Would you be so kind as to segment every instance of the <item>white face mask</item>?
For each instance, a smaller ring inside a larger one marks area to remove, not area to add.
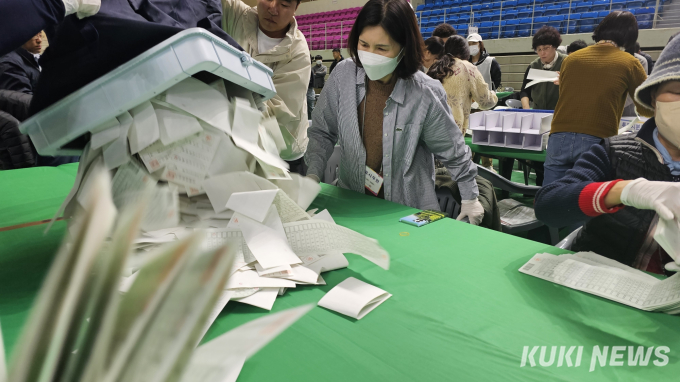
[[[394,72],[402,58],[403,48],[396,57],[392,58],[364,51],[359,50],[358,55],[364,69],[369,79],[373,81],[381,79]]]
[[[322,60],[317,60],[316,63],[318,65],[322,65],[323,64]]]
[[[657,101],[655,109],[655,120],[660,134],[667,140],[677,148],[680,148],[680,101],[672,102],[663,102]]]
[[[470,55],[474,57],[475,56],[480,52],[480,50],[479,46],[475,45],[469,47]]]

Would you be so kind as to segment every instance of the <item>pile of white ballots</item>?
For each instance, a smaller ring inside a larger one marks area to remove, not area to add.
[[[245,361],[284,330],[313,308],[312,304],[270,314],[242,325],[197,348],[199,342],[205,333],[207,320],[235,264],[236,245],[232,241],[212,250],[201,249],[203,236],[196,232],[176,242],[167,244],[158,249],[151,260],[139,270],[137,280],[127,294],[121,295],[118,289],[119,281],[143,217],[148,193],[140,201],[117,212],[112,200],[109,175],[100,167],[92,176],[91,192],[84,199],[84,210],[72,218],[69,233],[58,251],[11,356],[9,368],[5,366],[3,346],[0,339],[0,382],[24,382],[43,381],[66,382],[196,382],[232,382],[236,380]]]
[[[120,291],[125,292],[133,285],[136,271],[142,267],[156,248],[164,243],[176,241],[202,228],[205,234],[204,249],[211,249],[230,241],[237,241],[236,266],[213,313],[213,320],[230,300],[248,304],[271,310],[276,298],[297,285],[325,285],[321,272],[347,267],[348,263],[343,253],[353,253],[364,257],[385,269],[389,268],[389,255],[376,241],[336,224],[327,210],[316,213],[307,209],[320,191],[320,186],[312,180],[289,172],[287,163],[278,156],[293,137],[272,118],[266,118],[250,93],[240,92],[241,98],[229,94],[222,80],[209,84],[194,78],[187,78],[161,94],[95,129],[82,155],[75,184],[63,207],[65,217],[73,216],[83,209],[97,168],[104,167],[112,173],[112,198],[118,210],[138,202],[145,192],[152,193],[141,227],[142,232],[135,242],[135,253],[128,261]]]

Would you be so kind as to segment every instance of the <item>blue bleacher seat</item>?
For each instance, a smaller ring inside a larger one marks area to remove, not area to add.
[[[558,12],[558,15],[565,15],[570,13],[571,11],[571,5],[568,3],[563,3],[561,4],[561,8]]]
[[[542,16],[540,17],[535,17],[533,23],[534,33],[536,33],[540,28],[548,23],[550,18],[546,16]]]
[[[517,6],[520,7],[527,7],[532,5],[532,1],[530,0],[517,0]]]
[[[425,4],[420,4],[422,5],[418,5],[416,8],[416,11],[419,12],[424,10],[425,6]]]
[[[433,11],[432,15],[435,16],[444,16],[445,13],[444,9],[438,9],[434,11]]]
[[[434,8],[434,4],[425,4],[424,8],[423,9],[427,11],[428,10],[432,10]]]
[[[454,7],[459,7],[462,3],[462,1],[460,0],[453,0],[452,2]]]
[[[549,5],[543,15],[546,16],[553,16],[558,14],[558,13],[561,9],[561,5]]]
[[[517,34],[518,27],[520,20],[516,19],[511,19],[513,20],[508,20],[507,19],[506,24],[503,28],[502,35],[503,38],[511,38],[516,36]]]
[[[549,21],[547,25],[551,26],[557,29],[561,34],[565,33],[565,15],[555,15],[549,17]]]
[[[446,21],[444,21],[448,24],[453,25],[457,24],[459,20],[459,16],[457,15],[446,16]]]
[[[489,11],[485,12],[483,12],[479,15],[475,15],[475,20],[478,21],[483,22],[487,22],[492,21],[493,12]]]
[[[653,22],[651,21],[639,21],[638,24],[638,28],[641,29],[651,29],[653,25]]]
[[[427,10],[429,11],[424,11],[421,16],[426,18],[431,16],[432,12],[433,11]]]
[[[459,14],[459,23],[463,24],[468,24],[470,21],[470,14]]]
[[[583,33],[592,32],[597,24],[598,12],[587,12],[581,14],[581,18],[578,29],[579,33]]]
[[[490,3],[483,3],[482,6],[482,12],[490,11],[492,8],[492,3],[488,2]]]
[[[518,15],[516,16],[521,19],[522,18],[528,17],[532,17],[533,13],[533,9],[528,7],[517,8]]]
[[[592,7],[591,6],[591,11],[600,11],[609,10],[610,2],[609,0],[601,0],[599,1],[594,1]]]
[[[453,3],[453,1],[449,0],[445,1],[444,0],[443,8],[450,8],[454,6]]]
[[[596,24],[598,24],[611,12],[609,11],[601,11],[599,12],[598,13],[598,19]]]
[[[571,34],[576,33],[577,33],[578,29],[578,24],[581,18],[581,14],[579,13],[573,13],[568,15],[567,14],[568,19],[567,24],[567,32]]]
[[[460,13],[460,7],[454,7],[447,10],[447,15],[453,14],[457,14]]]
[[[612,0],[611,6],[611,10],[623,10],[626,8],[626,4],[628,0]]]
[[[469,5],[464,5],[460,7],[460,12],[463,13],[468,13],[468,15],[471,11],[471,6]]]
[[[491,5],[491,9],[493,10],[497,10],[501,9],[501,2],[493,2]]]
[[[510,20],[518,18],[518,11],[513,9],[514,10],[507,10],[509,11],[503,10],[503,13],[502,18],[505,20]]]
[[[517,30],[517,36],[520,37],[526,37],[530,35],[531,34],[531,30],[532,18],[523,18],[519,20],[519,24]]]
[[[502,9],[511,8],[517,7],[518,0],[510,0],[508,1],[504,1],[502,4]]]
[[[593,3],[591,2],[586,2],[588,1],[584,2],[577,3],[575,7],[573,7],[575,13],[581,13],[590,12],[593,5]]]
[[[493,24],[491,31],[491,39],[496,39],[500,38],[502,31],[505,26],[507,22],[505,20],[501,21],[495,21]]]
[[[475,12],[481,12],[483,7],[483,5],[481,4],[473,4],[472,7],[472,11]]]
[[[646,7],[655,7],[656,5],[656,0],[647,0],[644,5]]]
[[[491,26],[492,28],[493,24],[494,23],[486,21],[488,22],[481,22],[479,25],[479,30],[480,34],[485,33],[489,33],[491,30]]]
[[[462,0],[461,3],[461,5],[471,5],[472,1],[473,0]]]
[[[443,5],[443,1],[435,1],[434,5],[436,9],[437,8],[442,8],[444,4]]]
[[[457,33],[461,35],[466,35],[468,30],[468,25],[466,24],[458,24],[456,27]]]
[[[632,1],[628,1],[626,4],[627,9],[631,9],[642,8],[644,5],[644,1],[642,0],[634,0]]]
[[[501,11],[499,10],[494,10],[493,12],[492,10],[491,21],[499,21],[501,18]]]
[[[638,21],[652,21],[654,17],[655,9],[652,7],[646,7],[644,8],[640,8],[636,9],[634,13]]]
[[[535,6],[533,10],[533,17],[540,17],[544,15],[544,14],[547,10],[547,8],[543,6]]]

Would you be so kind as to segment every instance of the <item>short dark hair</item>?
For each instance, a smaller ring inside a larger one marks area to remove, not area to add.
[[[315,58],[315,59],[319,60],[317,59],[322,59],[324,58],[320,55],[316,55]]]
[[[466,39],[461,36],[457,35],[448,39],[445,45],[445,49],[444,50],[446,54],[458,58],[462,60],[468,60],[470,56],[469,45]]]
[[[627,50],[632,49],[638,38],[638,26],[636,18],[631,12],[625,11],[613,11],[603,19],[595,29],[592,36],[593,40],[597,42],[604,40],[611,40],[619,46]]]
[[[583,40],[580,39],[573,42],[567,46],[567,54],[570,54],[587,47],[587,43]]]
[[[444,43],[442,39],[438,37],[430,37],[424,41],[424,48],[434,55],[439,58],[443,55],[444,51]]]
[[[444,48],[445,54],[442,58],[435,62],[430,68],[427,73],[430,77],[443,83],[444,79],[454,74],[453,66],[456,58],[466,62],[470,57],[468,41],[461,36],[457,35],[449,38],[446,43]]]
[[[365,27],[370,26],[381,26],[391,38],[403,48],[402,58],[394,72],[397,77],[404,79],[409,78],[418,71],[422,65],[423,58],[422,39],[415,14],[409,3],[405,0],[369,0],[360,11],[348,37],[348,47],[350,56],[358,67],[362,67],[358,54],[359,37]]]
[[[536,50],[539,46],[550,45],[556,48],[560,46],[562,40],[561,36],[559,32],[556,28],[549,26],[545,25],[539,29],[533,37],[532,42],[532,50]]]
[[[341,49],[339,48],[333,48],[332,52],[336,52],[341,53]]]
[[[432,33],[432,36],[435,37],[444,38],[448,38],[452,36],[457,35],[457,32],[454,27],[446,23],[441,23],[436,27]]]

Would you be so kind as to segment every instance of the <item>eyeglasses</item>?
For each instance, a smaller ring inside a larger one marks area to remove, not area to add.
[[[553,46],[550,46],[546,47],[540,47],[535,50],[536,53],[539,54],[543,53],[544,52],[550,52],[550,51],[555,48]]]

